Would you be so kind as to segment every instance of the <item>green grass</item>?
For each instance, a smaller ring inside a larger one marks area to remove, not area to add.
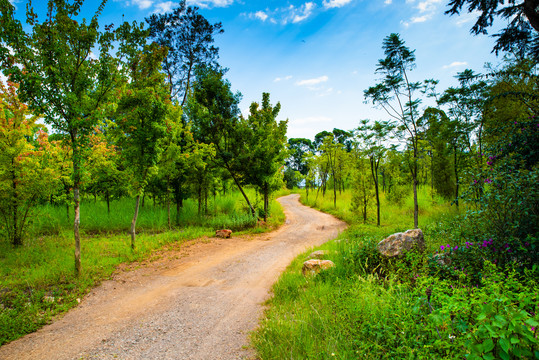
[[[236,234],[265,232],[283,223],[284,215],[282,208],[274,199],[271,204],[270,217],[266,225],[260,226],[255,218],[249,215],[240,193],[231,193],[224,196],[217,196],[215,204],[211,198],[208,216],[198,216],[196,201],[186,200],[181,215],[181,226],[168,230],[166,208],[157,206],[148,201],[141,210],[137,228],[136,251],[130,249],[130,237],[127,232],[131,220],[134,202],[126,200],[113,202],[109,216],[104,202],[83,201],[81,208],[81,233],[82,273],[78,278],[74,274],[74,244],[71,221],[66,218],[65,207],[44,206],[39,209],[39,215],[33,217],[32,226],[22,247],[14,248],[4,240],[0,242],[0,345],[18,338],[41,327],[55,316],[77,305],[80,298],[103,280],[109,278],[119,264],[155,258],[157,251],[167,245],[180,246],[184,241],[213,235],[216,229],[231,228]],[[249,188],[251,197],[255,199],[254,192]]]
[[[305,278],[301,272],[302,265],[311,250],[295,259],[273,287],[273,294],[259,329],[251,335],[259,359],[456,359],[481,348],[480,333],[489,325],[491,330],[497,323],[484,325],[485,304],[506,304],[496,313],[503,316],[522,316],[522,336],[511,330],[497,331],[495,336],[518,339],[525,349],[539,350],[539,341],[528,329],[539,320],[537,300],[537,281],[521,280],[501,291],[499,280],[485,285],[484,289],[475,292],[458,281],[440,280],[429,265],[428,256],[438,250],[440,245],[462,244],[460,234],[464,232],[456,210],[438,198],[432,199],[425,189],[419,191],[420,227],[424,232],[427,249],[425,255],[411,254],[400,259],[383,259],[374,248],[378,242],[394,232],[404,231],[413,227],[412,198],[406,198],[400,206],[388,203],[382,196],[382,223],[380,227],[375,225],[375,209],[371,209],[368,223],[350,210],[350,195],[347,191],[338,196],[336,210],[331,195],[315,200],[312,191],[307,202],[304,190],[300,191],[301,201],[345,220],[350,224],[349,229],[339,235],[338,241],[327,242],[320,248],[331,250],[328,258],[336,264],[334,268],[311,278]],[[426,300],[426,288],[433,291],[431,302],[434,310],[430,313]],[[499,279],[501,275],[494,274],[492,279]]]

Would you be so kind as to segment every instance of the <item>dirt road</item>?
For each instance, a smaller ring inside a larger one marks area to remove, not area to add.
[[[169,251],[159,260],[130,271],[120,272],[97,288],[82,300],[80,305],[55,322],[34,333],[0,348],[0,359],[20,360],[73,359],[248,359],[254,355],[248,348],[248,333],[255,329],[263,310],[262,304],[268,297],[271,286],[293,258],[311,246],[319,245],[336,236],[347,225],[329,215],[321,213],[300,204],[297,195],[290,195],[279,199],[287,216],[286,224],[274,232],[255,236],[240,236],[229,239],[213,239],[184,244],[179,251]]]

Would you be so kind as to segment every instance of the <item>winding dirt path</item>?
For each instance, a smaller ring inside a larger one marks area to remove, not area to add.
[[[253,236],[240,236],[229,239],[210,239],[206,241],[195,241],[181,245],[181,249],[166,252],[160,260],[152,262],[131,271],[120,272],[87,295],[78,307],[73,309],[60,319],[36,332],[0,348],[0,359],[20,360],[25,359],[39,360],[88,359],[244,359],[254,357],[249,347],[248,333],[255,329],[263,310],[262,304],[268,297],[271,286],[293,258],[310,247],[319,245],[333,238],[347,225],[331,216],[301,205],[296,194],[279,198],[287,217],[286,224],[274,232]]]

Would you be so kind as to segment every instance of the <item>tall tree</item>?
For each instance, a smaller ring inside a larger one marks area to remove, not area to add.
[[[140,201],[149,177],[157,172],[157,164],[162,152],[162,140],[166,134],[166,118],[169,110],[168,89],[164,82],[163,76],[160,72],[160,64],[167,50],[159,47],[154,43],[150,46],[146,46],[144,50],[131,58],[129,62],[129,81],[125,84],[115,116],[119,131],[118,142],[125,165],[131,174],[132,188],[135,195],[135,210],[131,225],[131,246],[134,250],[136,235],[135,228],[139,210]]]
[[[163,62],[163,69],[166,75],[166,80],[170,85],[170,97],[179,101],[182,107],[185,105],[192,82],[196,75],[195,70],[198,65],[218,69],[218,49],[214,44],[214,35],[223,33],[221,22],[212,24],[198,12],[198,7],[186,6],[186,0],[180,0],[178,6],[168,13],[162,14],[154,14],[145,19],[150,29],[150,38],[162,46],[166,47],[169,51]]]
[[[261,105],[255,102],[251,103],[249,116],[242,122],[245,128],[242,137],[247,143],[247,151],[245,158],[244,165],[246,169],[246,176],[248,182],[258,187],[263,195],[264,201],[264,221],[266,221],[269,208],[269,195],[272,190],[272,180],[283,167],[286,156],[286,141],[287,121],[277,121],[277,117],[280,110],[280,102],[273,106],[270,103],[270,97],[269,93],[263,93]]]
[[[224,78],[224,71],[199,66],[196,73],[197,80],[193,86],[192,91],[187,103],[186,112],[195,140],[208,144],[214,144],[216,152],[215,161],[221,167],[227,170],[242,194],[253,216],[256,212],[242,186],[245,182],[244,166],[241,162],[242,157],[246,155],[246,145],[242,138],[240,130],[239,105],[241,94],[232,92],[230,82]]]
[[[418,107],[422,99],[416,95],[423,87],[421,82],[412,82],[409,78],[409,73],[415,66],[415,54],[405,44],[398,34],[392,33],[384,39],[382,47],[386,57],[378,61],[377,73],[383,76],[379,83],[364,91],[365,98],[372,101],[375,106],[380,106],[388,115],[399,122],[398,129],[402,135],[408,136],[408,140],[411,147],[412,155],[409,167],[412,177],[414,200],[414,227],[418,228],[418,215],[419,211],[417,195],[418,177],[419,135],[422,131]]]
[[[45,121],[58,131],[68,135],[72,150],[74,210],[75,268],[76,275],[81,272],[80,237],[80,191],[83,161],[82,149],[94,127],[102,116],[117,79],[121,52],[127,48],[121,45],[116,57],[112,54],[114,42],[120,38],[116,35],[129,33],[138,28],[123,24],[116,32],[112,30],[112,26],[107,26],[104,31],[100,31],[98,19],[104,8],[106,0],[101,1],[96,13],[89,22],[77,18],[84,1],[49,0],[47,6],[47,15],[45,20],[41,22],[29,3],[27,14],[28,34],[24,29],[21,23],[14,18],[14,6],[8,1],[0,1],[0,60],[5,73],[12,81],[20,84],[19,93],[22,101],[29,104],[30,109],[43,115]],[[130,36],[132,41],[137,36]]]

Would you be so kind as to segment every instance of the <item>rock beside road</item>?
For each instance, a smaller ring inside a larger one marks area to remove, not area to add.
[[[225,238],[230,238],[232,233],[232,231],[228,229],[223,229],[221,230],[217,230],[215,234],[216,237]]]
[[[308,260],[303,263],[302,272],[304,276],[313,276],[317,274],[321,271],[326,270],[336,265],[333,262],[329,260],[311,259],[312,260]]]
[[[403,255],[406,252],[415,249],[422,251],[425,249],[425,242],[422,230],[418,229],[412,229],[402,233],[396,233],[379,242],[377,248],[379,253],[387,257],[394,257]]]

